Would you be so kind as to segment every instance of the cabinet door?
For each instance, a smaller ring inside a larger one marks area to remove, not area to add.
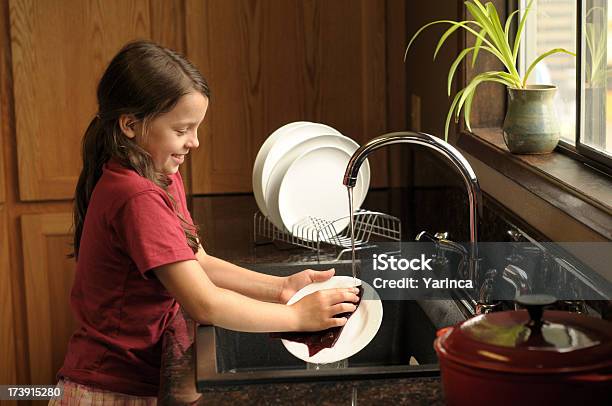
[[[360,143],[383,133],[386,128],[385,2],[344,0],[254,2],[247,0],[225,1],[206,1],[186,0],[186,54],[209,80],[213,97],[201,133],[201,147],[194,151],[192,165],[192,190],[195,194],[251,191],[251,173],[255,157],[264,140],[276,129],[287,122],[305,120],[327,123]],[[386,151],[382,150],[371,158],[373,185],[386,185]]]
[[[31,377],[30,384],[54,384],[56,373],[63,363],[66,348],[69,338],[77,327],[69,306],[69,298],[74,276],[75,261],[66,257],[72,250],[72,213],[58,213],[56,214],[43,214],[23,215],[21,219],[23,246],[25,287],[27,310],[28,343]]]
[[[96,85],[110,59],[124,43],[130,40],[150,37],[150,9],[148,0],[82,0],[46,1],[10,0],[9,5],[12,64],[14,79],[14,95],[20,196],[22,200],[54,200],[72,198],[81,165],[80,154],[81,138],[97,109],[96,94]]]
[[[16,371],[15,344],[14,319],[12,297],[12,286],[9,271],[9,263],[8,236],[6,220],[6,211],[4,206],[0,203],[0,367],[0,385],[5,384],[17,384]]]

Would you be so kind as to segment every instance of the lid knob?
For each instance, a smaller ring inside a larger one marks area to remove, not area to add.
[[[542,294],[529,294],[525,295],[521,295],[516,298],[516,301],[521,305],[526,308],[529,314],[531,321],[536,325],[540,325],[542,322],[542,318],[544,307],[553,304],[557,301],[555,297],[550,295]]]

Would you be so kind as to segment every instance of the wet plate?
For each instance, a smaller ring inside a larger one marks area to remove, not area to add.
[[[311,357],[306,344],[290,341],[283,339],[282,343],[292,355],[308,363],[325,364],[339,361],[348,358],[362,350],[376,335],[382,323],[383,313],[382,303],[378,294],[371,285],[356,278],[357,285],[363,285],[364,290],[361,302],[358,308],[345,325],[335,345],[330,348],[325,348]],[[355,286],[353,277],[348,276],[335,276],[324,282],[313,283],[301,289],[286,304],[293,304],[305,296],[320,290]]]

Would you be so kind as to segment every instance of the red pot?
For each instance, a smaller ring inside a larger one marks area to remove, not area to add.
[[[581,405],[612,405],[612,323],[604,320],[568,312],[556,311],[542,311],[541,308],[529,309],[532,316],[525,310],[501,312],[477,316],[452,327],[440,330],[434,346],[439,358],[443,385],[447,404],[452,405]]]

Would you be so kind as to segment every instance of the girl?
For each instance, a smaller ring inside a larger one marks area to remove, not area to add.
[[[83,168],[76,188],[74,216],[74,255],[77,261],[76,273],[71,295],[71,306],[81,326],[70,339],[64,364],[57,374],[65,393],[62,399],[51,403],[67,404],[75,399],[106,403],[110,401],[154,404],[158,392],[161,355],[161,340],[164,330],[181,306],[196,322],[214,324],[230,329],[252,332],[292,331],[315,331],[345,324],[347,318],[333,318],[335,314],[354,311],[358,299],[355,288],[326,290],[307,296],[290,307],[284,304],[298,290],[309,283],[329,279],[334,270],[322,272],[307,270],[285,278],[252,272],[206,254],[200,244],[196,228],[187,209],[182,180],[178,170],[188,153],[199,145],[197,130],[207,111],[210,93],[207,83],[194,66],[176,52],[147,41],[137,41],[126,45],[113,59],[100,80],[97,91],[99,111],[86,130],[83,142]]]

